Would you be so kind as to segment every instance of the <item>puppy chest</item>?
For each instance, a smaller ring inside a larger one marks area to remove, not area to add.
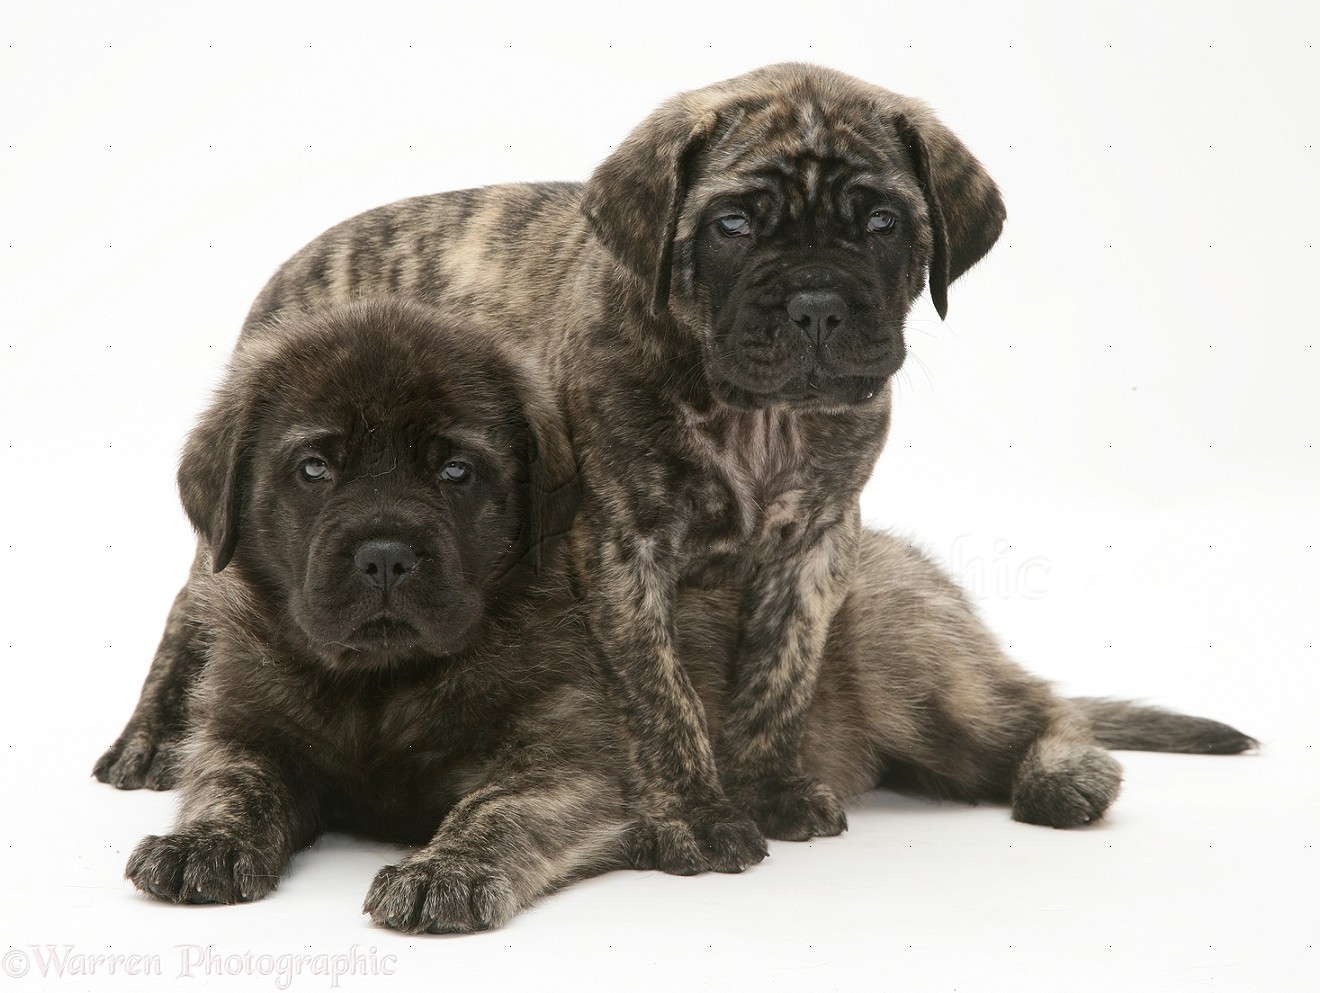
[[[444,817],[463,796],[465,755],[456,748],[395,745],[377,744],[358,753],[338,780],[341,789],[332,792],[331,821],[342,827],[372,836],[412,843],[423,843],[433,835]]]
[[[719,551],[740,551],[742,555],[764,549],[770,551],[798,541],[816,515],[810,494],[800,489],[785,489],[769,486],[749,486],[745,480],[711,479],[699,486],[693,502],[694,517],[692,536],[719,547]]]
[[[328,793],[327,818],[332,827],[403,843],[422,844],[433,836],[444,818],[462,796],[457,783],[445,771],[416,766],[410,767],[375,768],[347,785],[345,789]]]
[[[820,497],[810,482],[816,474],[811,453],[791,416],[762,411],[734,414],[700,424],[693,433],[699,459],[690,479],[689,504],[691,510],[690,545],[699,559],[720,560],[730,557],[753,561],[782,554],[801,544],[820,514]]]

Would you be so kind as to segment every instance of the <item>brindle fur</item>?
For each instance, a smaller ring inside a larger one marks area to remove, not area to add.
[[[326,829],[341,828],[424,847],[377,874],[363,907],[375,922],[408,931],[472,931],[500,925],[540,895],[570,880],[628,864],[633,849],[629,731],[606,699],[594,641],[571,585],[568,549],[553,536],[573,506],[572,467],[557,414],[529,370],[517,368],[497,335],[410,303],[378,300],[284,320],[238,350],[225,383],[188,443],[179,475],[185,504],[204,541],[190,612],[210,659],[192,694],[193,733],[184,750],[181,813],[172,834],[143,839],[125,872],[140,889],[172,902],[235,903],[271,893],[294,853]],[[882,783],[940,798],[1011,803],[1016,818],[1058,827],[1099,817],[1118,791],[1119,767],[1096,743],[1084,712],[1008,661],[958,589],[920,554],[888,535],[868,532],[825,643],[817,691],[805,707],[802,774],[843,799]],[[688,590],[678,600],[678,650],[713,734],[735,715],[738,592]],[[1220,751],[1241,750],[1250,739],[1212,722],[1103,702],[1090,705],[1119,740],[1150,729]],[[382,589],[361,571],[353,550],[384,538],[406,539],[419,558],[404,582]],[[457,444],[463,457],[481,456],[475,483],[454,491],[436,475]],[[334,478],[309,484],[297,476],[308,455],[328,460]]]
[[[239,349],[213,405],[191,436],[180,467],[180,491],[210,567],[193,576],[193,616],[206,632],[208,661],[191,697],[194,731],[183,752],[181,813],[173,834],[145,839],[131,856],[126,873],[139,888],[171,901],[229,903],[260,898],[272,889],[293,854],[326,829],[340,828],[424,846],[377,877],[365,906],[376,921],[406,930],[472,930],[499,925],[537,896],[568,879],[624,864],[627,765],[568,579],[567,556],[546,544],[571,516],[573,462],[553,405],[536,383],[482,335],[446,328],[425,308],[377,301],[285,323]],[[401,542],[416,560],[400,581],[375,581],[363,551],[384,542]],[[443,465],[455,458],[475,465],[474,478],[457,484],[438,478]],[[308,457],[329,463],[326,479],[302,479],[300,465]]]
[[[493,187],[412,199],[370,211],[327,231],[288,261],[263,290],[246,321],[244,339],[261,338],[272,318],[389,291],[438,304],[446,313],[507,328],[547,369],[568,412],[585,491],[573,543],[586,616],[609,666],[609,690],[626,723],[641,785],[642,831],[635,833],[634,864],[675,872],[736,871],[766,854],[761,835],[797,839],[842,831],[846,822],[837,796],[800,762],[799,746],[829,628],[860,555],[858,498],[888,432],[891,375],[903,361],[903,320],[926,281],[942,315],[949,284],[984,254],[997,238],[1005,212],[996,187],[964,146],[919,103],[830,70],[782,64],[676,97],[645,120],[587,182]],[[675,651],[679,589],[719,585],[740,589],[727,714],[717,735]],[[148,686],[131,727],[97,766],[97,776],[123,786],[168,784],[169,742],[142,736],[158,683]],[[192,645],[167,633],[159,666],[186,682],[199,666]],[[723,239],[715,224],[730,211],[749,216],[754,237]],[[795,318],[792,306],[805,298],[828,299],[836,312]],[[866,230],[871,211],[886,210],[896,223],[883,234]]]
[[[587,613],[612,670],[612,693],[631,730],[650,835],[640,832],[635,864],[674,871],[737,870],[765,855],[760,833],[791,840],[841,832],[847,822],[836,798],[800,768],[798,745],[826,631],[856,560],[859,525],[858,500],[888,431],[891,375],[903,361],[903,320],[930,272],[940,310],[948,283],[983,255],[998,235],[1004,211],[997,190],[970,153],[918,103],[837,73],[805,66],[777,66],[678,97],[645,120],[584,186],[505,187],[405,202],[348,222],[301,251],[268,285],[250,314],[249,329],[279,312],[385,291],[402,291],[472,316],[522,330],[564,392],[586,494],[576,547]],[[730,714],[717,741],[710,738],[701,707],[674,654],[676,594],[681,585],[736,582],[742,590]],[[787,308],[797,294],[830,292],[847,313],[827,336],[794,326]],[[720,213],[735,209],[751,214],[759,234],[736,246],[711,231]],[[879,204],[895,213],[898,230],[881,237],[865,232],[868,215]]]

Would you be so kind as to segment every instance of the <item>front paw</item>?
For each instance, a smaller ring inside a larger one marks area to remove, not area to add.
[[[281,867],[273,859],[229,833],[212,829],[195,829],[164,836],[148,836],[136,847],[127,864],[125,875],[138,889],[167,901],[177,903],[209,903],[230,904],[263,898],[275,888]]]
[[[362,909],[375,923],[409,933],[463,933],[488,930],[506,924],[522,905],[511,881],[506,874],[487,861],[456,855],[436,855],[423,852],[380,870],[369,890]]]
[[[791,841],[804,841],[816,837],[837,836],[847,829],[846,815],[840,802],[831,790],[811,777],[799,776],[788,779],[766,777],[756,780],[732,784],[728,792],[734,803],[749,814],[768,838]]]
[[[691,875],[706,871],[737,873],[763,860],[769,853],[765,840],[755,824],[724,805],[674,817],[642,817],[634,824],[628,839],[627,859],[634,868],[658,870],[677,875]]]
[[[99,759],[92,773],[99,781],[127,790],[144,788],[156,790],[169,790],[176,785],[181,756],[182,735],[176,732],[163,731],[152,727],[135,727],[129,726]]]

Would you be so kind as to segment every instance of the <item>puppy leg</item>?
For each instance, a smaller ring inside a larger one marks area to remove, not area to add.
[[[377,873],[362,907],[375,923],[411,933],[447,933],[479,931],[501,926],[542,895],[570,881],[628,865],[623,852],[629,827],[622,787],[625,769],[617,746],[578,747],[586,742],[579,730],[557,719],[541,728],[518,727],[518,740],[528,743],[504,749],[481,769],[476,786],[447,814],[429,845]],[[580,721],[598,727],[609,719],[588,713]]]
[[[846,816],[835,793],[803,770],[800,755],[800,738],[815,692],[819,666],[830,625],[850,580],[856,556],[858,526],[855,516],[829,531],[806,555],[763,566],[744,590],[732,694],[725,717],[720,749],[722,774],[732,799],[749,813],[768,837],[789,841],[836,835],[846,830]]]
[[[176,596],[134,712],[118,738],[97,761],[92,774],[99,780],[121,789],[144,788],[162,790],[173,788],[177,779],[181,744],[188,730],[187,693],[204,665],[203,628],[194,618],[191,579]]]
[[[124,874],[141,891],[174,903],[237,903],[260,899],[272,891],[294,852],[312,842],[320,828],[320,811],[309,785],[313,778],[280,766],[272,757],[233,742],[199,736],[191,745],[191,755],[184,770],[182,810],[173,833],[143,838],[130,857]]]
[[[599,542],[592,542],[586,603],[593,630],[612,675],[610,688],[630,736],[637,775],[637,825],[630,839],[633,867],[686,875],[706,871],[737,872],[760,861],[769,853],[758,828],[728,801],[721,786],[701,704],[675,653],[673,616],[677,594],[677,576],[670,547],[673,540],[659,533],[639,538],[640,528],[632,524],[611,529]]]
[[[1122,777],[1119,763],[1096,744],[1082,715],[1069,701],[1056,699],[1039,731],[1014,773],[1011,797],[1013,819],[1027,823],[1062,828],[1088,823],[1100,817],[1118,795]]]
[[[1120,765],[1097,744],[1088,721],[1075,704],[1056,695],[1045,682],[1028,674],[1006,656],[959,589],[935,567],[909,547],[885,534],[866,534],[855,582],[832,627],[807,737],[808,762],[826,782],[847,795],[878,784],[946,800],[1011,803],[1016,820],[1059,827],[1080,825],[1101,816],[1117,795],[1121,779]]]

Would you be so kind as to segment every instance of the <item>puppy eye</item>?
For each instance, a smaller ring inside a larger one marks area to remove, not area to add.
[[[439,474],[441,481],[448,483],[463,483],[469,480],[473,472],[473,467],[468,463],[458,460],[451,460],[443,466]]]
[[[299,465],[298,470],[302,478],[311,481],[320,481],[330,478],[330,467],[325,460],[314,457],[305,458]]]
[[[871,233],[890,233],[896,228],[898,219],[894,212],[886,209],[876,209],[871,214],[868,220],[866,230]]]
[[[715,223],[722,234],[728,237],[742,237],[751,235],[751,225],[748,218],[739,214],[729,214],[716,219]]]

